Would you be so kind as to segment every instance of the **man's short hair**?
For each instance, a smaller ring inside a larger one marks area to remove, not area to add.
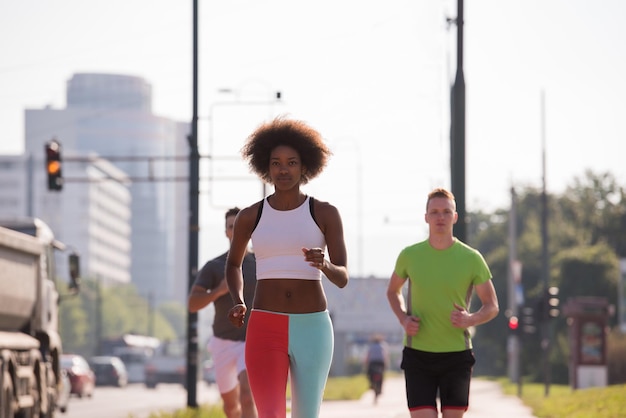
[[[226,219],[231,216],[235,216],[240,212],[240,208],[237,207],[233,207],[233,208],[228,209],[225,214],[225,219]]]
[[[434,188],[428,195],[428,197],[426,205],[426,209],[428,212],[428,205],[430,201],[434,198],[447,198],[451,200],[456,208],[456,204],[455,197],[452,192],[444,188]]]

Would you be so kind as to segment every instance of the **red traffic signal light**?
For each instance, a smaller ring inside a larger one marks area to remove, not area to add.
[[[46,166],[46,170],[48,182],[48,190],[57,191],[62,190],[63,183],[62,170],[61,147],[60,143],[53,139],[45,144]]]
[[[516,332],[518,330],[519,326],[519,321],[517,317],[518,316],[511,316],[509,319],[508,326],[510,331]]]

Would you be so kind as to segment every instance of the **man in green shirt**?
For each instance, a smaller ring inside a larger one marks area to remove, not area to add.
[[[467,409],[472,368],[475,362],[469,328],[488,322],[498,314],[499,307],[489,268],[480,253],[453,236],[453,226],[458,220],[454,195],[446,189],[438,188],[429,193],[426,208],[425,220],[429,227],[428,239],[403,249],[399,255],[388,286],[387,295],[391,308],[405,331],[405,344],[401,366],[404,370],[407,392],[407,402],[412,418],[436,418],[438,414],[436,400],[439,393],[443,418],[461,418]],[[481,302],[481,307],[473,313],[469,312],[470,299],[474,291]],[[409,291],[406,304],[402,295],[402,288],[408,279]]]

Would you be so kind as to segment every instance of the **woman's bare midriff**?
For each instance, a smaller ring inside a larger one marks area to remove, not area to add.
[[[284,279],[265,279],[257,281],[255,294],[253,308],[258,309],[276,312],[291,313],[310,313],[323,311],[327,309],[327,300],[320,280]]]

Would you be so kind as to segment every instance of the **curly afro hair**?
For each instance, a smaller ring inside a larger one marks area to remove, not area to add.
[[[271,121],[261,124],[247,139],[241,151],[243,158],[247,160],[250,170],[256,174],[265,182],[271,183],[271,179],[269,174],[270,154],[277,146],[288,146],[296,150],[306,171],[302,176],[302,184],[306,184],[310,180],[320,174],[326,165],[332,153],[325,143],[320,133],[302,121],[289,119],[282,117],[278,117]]]

